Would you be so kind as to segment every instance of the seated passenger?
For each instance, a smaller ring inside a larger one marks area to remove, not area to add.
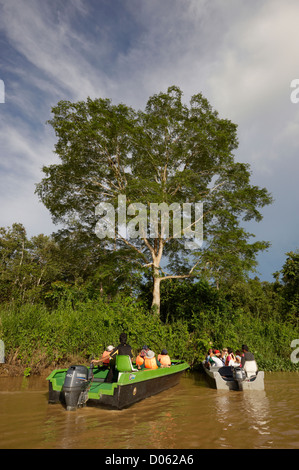
[[[209,362],[212,367],[223,367],[223,363],[219,356],[221,355],[220,351],[216,349],[216,351],[215,349],[210,357]]]
[[[113,359],[118,355],[127,355],[132,359],[133,355],[131,346],[127,343],[127,334],[125,333],[121,333],[120,336],[119,341],[120,339],[120,344],[112,350],[109,354],[111,358],[112,359]],[[110,369],[107,376],[105,380],[105,382],[109,383],[113,382],[115,371],[115,361],[111,361],[110,365]],[[98,362],[100,361],[96,361],[94,362]]]
[[[228,366],[234,366],[236,361],[235,360],[235,356],[233,352],[232,348],[228,348],[228,354],[226,358],[225,365]]]
[[[111,353],[111,356],[112,358],[118,354],[121,355],[129,355],[132,360],[133,355],[131,346],[128,344],[127,343],[127,334],[125,333],[121,333],[120,336],[119,341],[120,339],[120,344],[116,347],[114,349]]]
[[[209,368],[210,364],[210,359],[213,353],[213,349],[211,347],[208,351],[208,352],[205,358],[204,366],[207,368]]]
[[[235,359],[238,366],[241,366],[241,359],[242,353],[238,350],[236,350],[236,352]]]
[[[243,352],[241,359],[241,365],[244,367],[246,361],[254,361],[255,359],[254,355],[249,350],[248,346],[246,345],[242,345],[242,354]]]
[[[144,364],[144,358],[148,349],[147,345],[144,345],[141,351],[140,352],[137,356],[135,361],[138,368],[139,370],[140,368],[140,366]]]
[[[221,350],[220,358],[223,363],[224,366],[225,364],[225,363],[227,355],[227,348],[223,348],[222,352]]]
[[[158,360],[161,364],[161,367],[170,367],[171,363],[170,357],[166,349],[164,349],[160,352],[162,353],[158,355]]]
[[[161,367],[161,364],[155,356],[155,354],[152,350],[148,350],[144,358],[144,362],[140,367],[140,369],[157,369],[157,368]]]
[[[103,365],[109,365],[110,359],[110,353],[114,348],[114,346],[113,345],[109,345],[103,353],[102,356],[102,361]]]

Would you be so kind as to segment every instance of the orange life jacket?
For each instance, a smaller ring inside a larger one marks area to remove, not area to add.
[[[103,361],[102,363],[106,365],[108,365],[110,361],[110,357],[107,357],[107,359],[103,360]],[[103,358],[107,356],[109,353],[108,351],[104,351],[102,355],[102,359]]]
[[[165,355],[161,354],[159,355],[158,356],[158,361],[162,364],[160,365],[169,366],[171,365],[171,361],[169,355]]]
[[[150,359],[146,357],[145,356],[144,361],[145,368],[152,369],[157,369],[158,367],[158,365],[157,365],[155,357],[154,357]]]
[[[137,365],[141,366],[144,362],[144,360],[139,354],[136,358],[136,365]]]

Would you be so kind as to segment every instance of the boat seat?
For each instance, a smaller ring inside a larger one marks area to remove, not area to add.
[[[228,377],[232,377],[233,375],[232,367],[230,366],[223,366],[218,369],[218,371],[221,376]],[[214,369],[209,369],[212,370]]]
[[[251,360],[253,361],[245,361],[244,368],[245,373],[246,371],[247,378],[252,378],[250,377],[256,376],[257,372],[258,369],[257,364],[255,360]]]
[[[120,372],[133,372],[138,371],[138,369],[134,369],[132,363],[130,356],[126,355],[117,355],[116,358],[116,369]]]

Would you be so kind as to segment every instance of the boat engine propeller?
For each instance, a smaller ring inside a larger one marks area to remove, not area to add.
[[[85,366],[81,365],[74,365],[70,367],[67,371],[64,382],[62,390],[64,397],[67,411],[72,411],[76,409],[85,405],[87,401],[88,397],[88,393],[87,389],[93,377],[93,365],[92,363],[89,369]]]

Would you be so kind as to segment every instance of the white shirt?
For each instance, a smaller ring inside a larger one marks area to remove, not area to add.
[[[222,367],[224,365],[220,358],[217,357],[217,356],[213,356],[211,357],[212,361],[216,364],[212,364],[212,367]]]

